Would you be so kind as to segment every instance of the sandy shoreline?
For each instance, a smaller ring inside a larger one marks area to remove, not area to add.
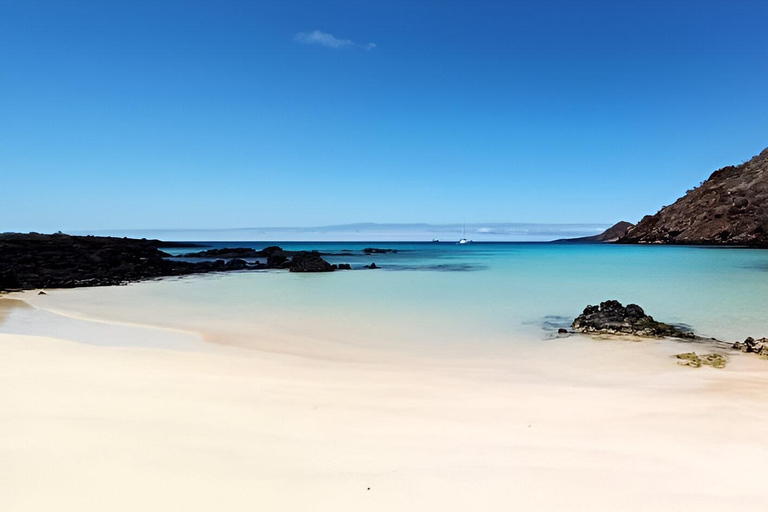
[[[394,352],[381,353],[356,347],[356,358],[312,357],[315,345],[297,355],[205,343],[195,334],[61,317],[37,308],[5,321],[20,332],[0,332],[0,442],[0,509],[11,511],[52,510],[510,510],[765,510],[768,503],[761,467],[768,456],[768,395],[768,368],[763,360],[734,354],[726,370],[679,368],[669,356],[690,346],[670,341],[638,343],[568,339],[468,358],[433,359]],[[43,324],[68,335],[69,339],[39,331]],[[295,344],[313,342],[297,335]]]

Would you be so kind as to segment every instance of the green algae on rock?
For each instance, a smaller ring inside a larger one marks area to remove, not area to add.
[[[700,356],[693,352],[677,354],[676,357],[682,361],[677,363],[682,366],[690,366],[695,368],[699,368],[703,365],[710,366],[721,369],[725,367],[727,363],[727,359],[723,355],[714,353],[710,354],[703,354]]]

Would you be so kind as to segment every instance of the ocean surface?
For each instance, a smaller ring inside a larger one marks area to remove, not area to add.
[[[416,348],[428,351],[450,350],[450,346],[547,340],[553,337],[558,327],[565,327],[588,305],[611,299],[638,304],[658,320],[691,326],[698,334],[728,341],[768,335],[768,251],[730,248],[604,245],[566,245],[542,243],[438,243],[276,242],[198,242],[202,247],[169,249],[174,254],[228,246],[260,248],[277,244],[287,250],[317,249],[332,263],[350,263],[355,270],[318,274],[299,274],[282,271],[239,272],[168,279],[100,289],[74,289],[52,294],[48,300],[54,310],[98,319],[192,330],[229,342],[246,342],[251,338],[268,337],[275,343],[289,343],[292,336],[310,339],[331,336],[339,343],[362,346],[383,340],[392,348]],[[20,311],[7,315],[0,325],[0,331],[11,332],[21,329],[30,312]],[[397,253],[364,255],[364,247],[395,249]],[[373,261],[381,270],[362,269]]]

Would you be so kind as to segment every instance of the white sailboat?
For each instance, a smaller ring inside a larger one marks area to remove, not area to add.
[[[463,223],[462,226],[462,237],[458,242],[458,244],[467,244],[471,243],[471,240],[466,239],[465,234],[465,223]]]

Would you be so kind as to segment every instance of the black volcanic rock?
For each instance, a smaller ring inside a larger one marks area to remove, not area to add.
[[[177,257],[182,258],[202,258],[209,259],[214,258],[227,260],[248,258],[250,259],[266,257],[266,267],[271,268],[282,268],[288,259],[289,253],[278,246],[269,246],[261,250],[257,250],[250,248],[235,247],[231,248],[211,249],[203,251],[184,254]],[[257,263],[256,267],[260,266]]]
[[[300,251],[294,255],[290,263],[290,272],[329,272],[334,270],[333,266],[322,258],[318,252],[314,251]]]
[[[603,301],[599,306],[590,305],[585,308],[582,314],[575,319],[572,325],[573,329],[583,333],[600,334],[623,334],[647,337],[660,337],[667,336],[685,338],[694,338],[693,333],[683,331],[673,326],[654,320],[652,316],[646,315],[641,307],[635,304],[629,304],[625,307],[619,302],[615,300]]]
[[[768,247],[768,148],[759,155],[740,165],[725,167],[715,172],[699,186],[689,191],[672,205],[666,206],[654,215],[645,217],[619,240],[620,243],[652,243],[720,245],[741,245]]]
[[[282,251],[275,251],[267,256],[267,266],[270,268],[281,268],[284,263],[288,260],[287,255]]]
[[[282,268],[288,259],[288,254],[280,246],[269,246],[258,252],[262,256],[266,256],[266,263],[268,268]]]
[[[276,245],[271,245],[268,247],[266,247],[259,251],[259,253],[263,256],[269,256],[270,254],[274,254],[280,252],[285,252],[282,248]]]
[[[248,266],[247,262],[241,259],[232,259],[224,264],[224,270],[242,270],[247,268]]]
[[[551,243],[609,243],[618,241],[634,225],[625,221],[621,221],[609,228],[605,231],[597,235],[582,237],[556,240]]]
[[[63,234],[43,235],[35,233],[27,234],[15,234],[9,233],[0,235],[0,289],[69,288],[74,287],[116,285],[153,278],[211,272],[244,269],[247,265],[244,260],[234,259],[228,263],[223,260],[196,263],[167,259],[169,255],[159,250],[157,240],[85,236],[72,236]]]
[[[21,287],[19,282],[18,277],[15,271],[11,269],[0,269],[0,290],[16,289]]]
[[[194,248],[205,247],[205,245],[200,243],[194,242],[186,242],[168,241],[156,240],[155,243],[158,248]]]
[[[747,353],[753,353],[765,358],[768,358],[768,338],[755,339],[749,336],[744,342],[737,342],[733,344],[732,348]]]
[[[245,258],[255,258],[263,255],[259,252],[250,248],[223,248],[219,249],[212,249],[198,252],[183,254],[178,257],[191,258],[211,258],[222,259]]]

